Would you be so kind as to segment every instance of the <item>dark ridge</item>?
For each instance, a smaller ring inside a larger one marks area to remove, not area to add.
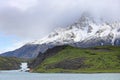
[[[33,62],[29,64],[30,69],[31,68],[34,68],[38,66],[40,64],[47,58],[53,56],[59,52],[60,51],[66,48],[68,46],[66,45],[62,46],[57,46],[47,50],[45,53],[41,53],[41,51],[38,55],[37,58],[33,60]]]

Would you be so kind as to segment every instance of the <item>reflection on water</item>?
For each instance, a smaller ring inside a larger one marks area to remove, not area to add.
[[[66,74],[62,73],[64,74],[58,73],[60,74],[56,73],[58,74],[43,73],[35,73],[21,72],[8,71],[7,73],[7,71],[3,72],[5,71],[0,71],[0,80],[120,80],[120,74],[118,73],[108,73],[102,74],[104,73],[98,74]]]

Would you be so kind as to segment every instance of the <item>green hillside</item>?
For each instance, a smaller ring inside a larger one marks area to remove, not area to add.
[[[69,46],[66,47],[66,48],[60,51],[56,54],[50,57],[49,57],[42,61],[43,62],[32,70],[35,72],[61,72],[65,73],[64,72],[68,73],[73,72],[77,73],[82,72],[92,73],[93,72],[120,72],[120,47],[114,46],[105,46],[90,48],[83,48],[79,49],[81,48],[76,48]]]
[[[13,70],[21,68],[20,67],[20,62],[21,60],[16,58],[12,58],[4,57],[0,57],[0,70]]]

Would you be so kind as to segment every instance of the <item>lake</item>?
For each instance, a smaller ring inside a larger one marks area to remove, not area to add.
[[[0,80],[120,80],[120,73],[106,73],[92,74],[74,74],[60,73],[55,73],[57,74],[53,73],[55,74],[51,73],[33,73],[25,72],[11,71],[0,71]]]

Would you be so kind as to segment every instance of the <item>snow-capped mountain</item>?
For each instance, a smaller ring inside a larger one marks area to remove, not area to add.
[[[69,27],[61,28],[60,28],[56,30],[47,36],[42,39],[33,41],[28,43],[21,48],[18,49],[12,52],[4,53],[3,56],[5,56],[9,54],[10,56],[14,54],[17,57],[23,57],[27,56],[29,58],[33,58],[37,56],[39,52],[43,52],[47,50],[49,48],[51,48],[58,45],[71,45],[77,47],[89,47],[105,45],[120,45],[120,21],[106,21],[101,19],[97,20],[95,18],[88,14],[83,14],[78,21],[73,24],[68,26]],[[22,49],[22,55],[20,56],[21,52]],[[36,47],[33,47],[34,46]]]
[[[37,40],[30,43],[28,44],[48,44],[59,45],[68,44],[79,43],[83,44],[83,43],[85,44],[91,40],[93,41],[91,42],[95,42],[98,41],[100,42],[100,45],[106,45],[106,42],[112,45],[117,45],[119,41],[120,37],[120,22],[118,21],[106,22],[108,21],[100,21],[98,22],[94,20],[91,16],[87,15],[83,14],[85,15],[82,15],[78,22],[75,23],[65,28],[58,29],[46,37],[40,40]],[[102,40],[100,41],[98,40]],[[92,46],[94,46],[93,44]],[[82,45],[81,46],[82,48]]]

